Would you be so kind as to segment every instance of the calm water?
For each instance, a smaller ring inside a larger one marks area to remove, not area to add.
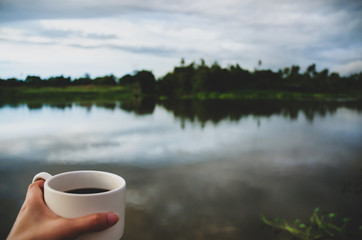
[[[94,169],[110,171],[123,176],[127,181],[127,202],[125,239],[288,239],[262,224],[260,213],[270,218],[281,217],[291,220],[298,218],[307,221],[314,208],[319,207],[325,212],[336,212],[337,220],[346,217],[352,218],[347,230],[352,231],[362,224],[362,213],[360,207],[362,200],[362,107],[360,103],[297,103],[213,101],[196,102],[192,101],[155,103],[151,101],[136,101],[129,103],[111,103],[101,104],[89,103],[0,105],[0,239],[5,238],[23,201],[28,184],[37,172],[46,171],[52,174],[79,169]]]

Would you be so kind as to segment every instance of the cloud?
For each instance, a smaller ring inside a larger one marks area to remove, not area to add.
[[[362,1],[322,0],[311,0],[292,2],[284,0],[269,1],[265,0],[227,0],[223,1],[205,0],[181,0],[176,2],[163,0],[134,1],[128,0],[119,1],[113,0],[98,1],[92,0],[65,1],[52,2],[44,0],[33,0],[31,4],[26,0],[1,0],[0,5],[0,39],[7,42],[10,47],[12,42],[14,50],[22,44],[35,44],[87,50],[94,52],[98,51],[97,55],[104,53],[103,49],[113,50],[121,56],[126,52],[134,55],[133,59],[142,57],[142,62],[154,62],[156,58],[166,58],[170,65],[161,67],[171,70],[174,63],[183,57],[190,62],[204,57],[208,64],[216,60],[225,65],[239,63],[244,67],[253,69],[260,58],[263,62],[263,67],[275,70],[293,64],[305,67],[313,63],[323,67],[333,68],[360,59],[356,56],[362,52],[362,18]],[[10,59],[0,56],[0,61],[6,61]]]
[[[107,19],[88,19],[66,20],[42,20],[32,25],[28,25],[26,29],[4,28],[0,28],[0,40],[28,44],[46,44],[61,45],[87,49],[106,48],[117,50],[127,51],[138,54],[163,55],[178,55],[208,48],[205,43],[215,39],[216,35],[210,31],[195,27],[182,26],[177,29],[168,26],[164,24],[158,24],[153,20],[140,20],[136,23],[128,20],[105,18]],[[228,46],[234,43],[227,43]]]
[[[69,0],[58,1],[34,0],[30,3],[26,0],[2,0],[0,7],[0,19],[4,21],[32,20],[37,19],[74,19],[108,17],[131,14],[134,13],[157,12],[166,12],[171,13],[180,12],[184,12],[185,3],[190,1],[179,1],[176,3],[172,2],[155,0],[145,1],[140,1],[122,0],[124,1],[108,0],[101,1],[93,0],[79,0],[75,1]]]
[[[30,3],[26,0],[2,0],[0,4],[0,13],[1,18],[10,20],[23,19],[48,19],[71,18],[88,18],[111,17],[117,15],[125,15],[137,13],[165,13],[208,16],[228,18],[234,20],[236,17],[242,20],[270,23],[267,18],[272,17],[274,22],[286,23],[282,15],[287,14],[292,14],[300,12],[315,14],[334,12],[338,9],[347,11],[354,14],[359,14],[362,7],[361,1],[352,1],[332,0],[327,2],[323,0],[309,0],[296,2],[292,2],[283,0],[270,1],[266,0],[226,0],[222,1],[210,0],[180,0],[176,2],[165,0],[147,0],[139,1],[125,0],[121,1],[113,0],[106,0],[102,1],[94,0],[68,0],[58,1],[34,0]],[[252,15],[253,19],[247,18]]]
[[[5,28],[0,28],[0,41],[3,41],[15,43],[38,44],[43,44],[41,45],[49,44],[53,41],[52,40],[48,38],[35,34],[26,30],[21,29]]]
[[[43,35],[50,38],[70,38],[75,37],[91,39],[99,40],[103,40],[114,39],[118,38],[117,34],[113,34],[111,33],[109,34],[105,33],[93,32],[89,33],[80,31],[80,30],[60,29],[41,29],[38,33],[39,35]]]
[[[354,73],[358,73],[362,71],[362,59],[357,60],[353,61],[340,65],[338,65],[333,68],[332,67],[332,71],[341,73],[343,75],[349,75]]]

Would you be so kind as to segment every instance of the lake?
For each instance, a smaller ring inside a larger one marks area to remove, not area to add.
[[[115,102],[33,103],[0,104],[0,239],[5,239],[24,199],[27,188],[36,172],[46,171],[52,174],[79,169],[94,169],[114,172],[127,180],[127,198],[125,239],[289,239],[287,235],[265,225],[261,219],[261,213],[269,219],[277,217],[292,221],[298,218],[307,223],[314,209],[318,207],[322,213],[336,213],[335,221],[338,226],[345,216],[351,219],[347,226],[348,234],[353,235],[362,223],[362,105],[358,102],[328,102],[226,101],[155,101],[151,99],[140,99],[129,102]]]

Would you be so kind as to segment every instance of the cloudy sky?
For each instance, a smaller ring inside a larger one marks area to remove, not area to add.
[[[56,0],[0,0],[0,78],[16,77],[22,79],[31,74],[46,77],[60,75],[70,76],[76,78],[88,73],[93,77],[113,74],[119,77],[143,69],[151,70],[158,77],[162,76],[173,69],[183,57],[187,62],[199,62],[202,57],[208,65],[216,61],[224,67],[238,63],[241,67],[253,70],[262,61],[262,68],[275,70],[293,65],[299,65],[302,71],[313,63],[317,63],[317,70],[328,69],[344,75],[362,71],[362,0],[303,0],[299,1],[283,0],[179,0]]]

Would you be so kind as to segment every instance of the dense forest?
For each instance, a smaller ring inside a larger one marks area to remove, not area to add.
[[[205,65],[205,63],[202,59],[200,64],[193,63],[186,65],[181,60],[181,66],[175,67],[174,71],[159,79],[157,83],[157,89],[161,94],[168,95],[190,94],[204,91],[209,92],[227,92],[246,89],[265,90],[263,89],[302,92],[315,92],[325,93],[348,92],[352,90],[362,90],[362,72],[358,74],[354,74],[344,78],[337,73],[329,73],[328,68],[318,72],[315,64],[310,65],[302,74],[300,71],[300,66],[295,66],[287,67],[276,72],[269,70],[256,69],[252,72],[242,68],[238,64],[223,68],[216,62],[210,66]]]
[[[362,90],[362,72],[348,76],[341,76],[337,73],[330,73],[328,69],[317,72],[315,63],[309,66],[302,73],[299,66],[294,65],[277,71],[258,69],[251,71],[244,69],[237,64],[223,68],[216,62],[210,66],[206,65],[204,60],[201,60],[199,64],[193,62],[187,65],[182,58],[180,65],[175,67],[172,72],[170,72],[156,80],[153,73],[147,70],[137,71],[132,74],[128,74],[120,78],[115,77],[114,75],[92,78],[87,74],[83,77],[75,79],[69,77],[59,76],[43,79],[38,76],[28,76],[22,80],[14,78],[6,79],[0,79],[0,87],[16,87],[20,86],[37,87],[59,87],[88,85],[111,86],[131,86],[134,94],[154,94],[168,96],[180,96],[191,95],[202,92],[217,92],[221,93],[242,90],[274,90],[311,93],[345,93]]]

